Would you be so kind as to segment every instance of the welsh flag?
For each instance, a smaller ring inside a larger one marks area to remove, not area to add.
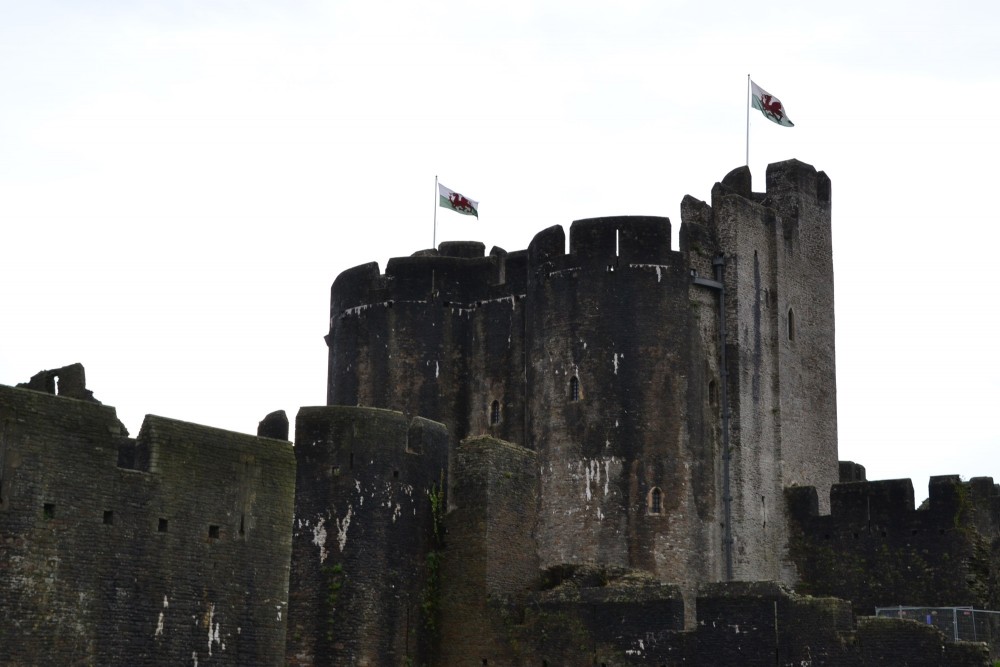
[[[465,215],[470,215],[475,216],[478,220],[478,202],[469,199],[463,195],[452,190],[438,183],[439,195],[439,205]]]
[[[752,106],[761,111],[766,118],[780,125],[788,127],[793,127],[794,125],[788,118],[785,110],[780,100],[762,89],[755,83],[751,81],[752,97]]]

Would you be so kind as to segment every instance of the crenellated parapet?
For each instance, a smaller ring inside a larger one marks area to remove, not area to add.
[[[820,514],[814,487],[789,488],[786,493],[794,532],[789,554],[799,573],[801,590],[813,594],[831,595],[852,600],[858,613],[872,613],[876,606],[911,605],[995,607],[1000,595],[997,575],[1000,571],[1000,555],[993,546],[1000,537],[1000,489],[991,478],[976,478],[965,483],[956,475],[931,477],[927,501],[915,509],[912,482],[908,479],[850,482],[832,486],[829,514]]]

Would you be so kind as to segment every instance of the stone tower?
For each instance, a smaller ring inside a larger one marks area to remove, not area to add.
[[[342,273],[332,287],[328,404],[387,408],[445,423],[452,438],[449,459],[463,438],[484,435],[511,441],[536,451],[538,478],[536,557],[541,568],[567,563],[592,563],[641,569],[686,586],[727,579],[790,579],[783,560],[786,531],[782,495],[785,486],[812,485],[824,498],[837,475],[833,300],[829,178],[794,160],[769,166],[766,193],[752,192],[749,169],[737,169],[713,188],[711,205],[687,197],[683,203],[679,250],[672,250],[670,221],[656,217],[620,217],[575,221],[570,228],[568,250],[561,226],[539,232],[525,251],[509,253],[470,242],[442,244],[440,248],[390,260],[383,275],[373,262]]]

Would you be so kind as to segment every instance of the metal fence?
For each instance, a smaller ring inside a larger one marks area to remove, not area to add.
[[[953,640],[984,642],[988,644],[992,655],[996,655],[1000,649],[1000,611],[979,610],[972,607],[918,607],[896,606],[876,608],[876,616],[894,618],[908,619],[935,626]]]

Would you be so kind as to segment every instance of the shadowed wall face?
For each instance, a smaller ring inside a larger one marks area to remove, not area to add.
[[[293,538],[292,578],[289,593],[288,665],[333,665],[426,663],[431,650],[429,628],[434,627],[439,573],[432,560],[440,549],[449,434],[441,424],[418,418],[410,420],[398,412],[369,408],[317,407],[300,409],[296,423],[297,486]]]
[[[259,438],[148,415],[136,440],[123,437],[113,407],[33,391],[0,387],[0,592],[0,645],[11,664],[185,664],[194,658],[220,665],[282,665],[287,617],[285,606],[291,548],[290,524],[294,486],[294,461],[290,443]]]

